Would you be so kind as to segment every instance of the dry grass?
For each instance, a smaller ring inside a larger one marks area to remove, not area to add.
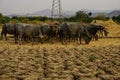
[[[120,37],[120,25],[116,24],[113,20],[109,19],[111,20],[105,21],[98,20],[97,19],[96,24],[99,24],[104,26],[108,29],[109,33],[109,35],[107,36],[114,37],[112,36],[116,37]],[[93,20],[92,25],[94,22]]]
[[[89,45],[83,45],[85,44],[80,45],[75,43],[70,43],[66,45],[62,45],[59,41],[54,44],[49,43],[33,45],[30,43],[23,45],[14,44],[14,41],[11,37],[8,41],[2,40],[0,40],[0,80],[120,80],[120,39],[100,39],[97,41],[91,41]],[[109,36],[120,36],[120,30],[119,25],[112,25],[110,28],[108,27],[110,33]]]

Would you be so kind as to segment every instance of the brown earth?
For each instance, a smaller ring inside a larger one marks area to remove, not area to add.
[[[71,43],[66,45],[62,45],[58,42],[54,44],[47,43],[43,44],[33,45],[33,47],[31,43],[25,45],[21,45],[15,44],[13,39],[9,39],[8,41],[2,40],[0,40],[0,80],[120,80],[120,38],[113,39],[109,39],[103,38],[96,41],[91,41],[89,45],[83,45],[85,44],[80,45],[76,43]],[[114,24],[109,27],[106,25],[109,31],[109,35],[107,36],[117,37],[115,36],[120,37],[120,25]]]

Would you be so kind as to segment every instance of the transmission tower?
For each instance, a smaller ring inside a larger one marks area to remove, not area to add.
[[[61,2],[60,0],[53,0],[51,13],[51,18],[54,19],[60,19],[58,20],[63,21],[62,13]]]

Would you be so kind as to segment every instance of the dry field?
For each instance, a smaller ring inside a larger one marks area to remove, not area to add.
[[[120,80],[120,38],[118,39],[111,39],[103,38],[96,41],[91,41],[89,45],[79,45],[75,43],[71,43],[66,45],[62,45],[58,42],[54,44],[47,43],[43,44],[33,45],[33,47],[31,43],[24,45],[22,45],[14,44],[14,40],[10,39],[8,41],[2,40],[0,40],[0,80]],[[109,35],[107,36],[113,37],[118,36],[116,37],[120,37],[120,25],[115,24],[112,20],[104,22],[102,21],[96,21],[100,24],[104,24],[109,31]]]

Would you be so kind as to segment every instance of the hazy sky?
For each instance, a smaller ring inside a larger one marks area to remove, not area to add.
[[[24,14],[31,13],[42,10],[47,9],[51,9],[52,1],[54,0],[0,0],[0,12],[6,14]],[[61,0],[62,6],[62,8],[64,11],[67,10],[77,11],[83,9],[81,10],[85,9],[94,10],[100,10],[98,11],[103,10],[101,11],[106,10],[120,10],[120,0]]]

